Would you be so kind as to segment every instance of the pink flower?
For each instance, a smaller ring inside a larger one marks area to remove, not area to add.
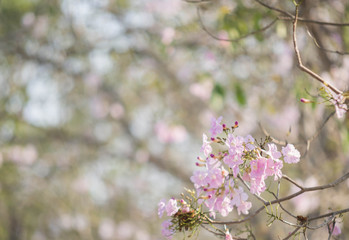
[[[339,226],[336,224],[333,229],[333,223],[332,223],[330,224],[329,225],[329,230],[332,231],[332,236],[337,236],[341,234],[341,230]]]
[[[190,178],[190,180],[194,183],[194,187],[197,189],[206,185],[206,181],[207,171],[203,172],[205,171],[194,171],[193,177],[192,175]]]
[[[300,158],[300,154],[299,151],[295,148],[293,144],[287,144],[287,146],[286,147],[282,147],[282,153],[284,157],[284,161],[287,163],[295,163],[299,162]]]
[[[173,41],[175,34],[175,30],[172,28],[169,27],[165,28],[162,32],[162,40],[161,40],[163,44],[167,45],[171,44],[172,40]]]
[[[246,194],[241,186],[238,187],[240,188],[235,188],[234,191],[233,204],[237,206],[238,207],[242,202],[247,200],[248,199],[248,195]]]
[[[178,143],[182,142],[186,139],[187,135],[187,133],[186,129],[182,126],[178,125],[170,126],[167,123],[163,122],[159,122],[154,126],[155,133],[159,141],[166,144],[171,143]]]
[[[278,159],[282,156],[280,152],[278,150],[276,145],[272,143],[268,143],[268,146],[269,150],[264,152],[269,155],[273,160]]]
[[[275,181],[282,177],[282,172],[281,170],[283,166],[283,162],[281,160],[275,159],[277,160],[268,159],[267,162],[266,174],[269,176],[270,176],[274,175],[274,179]]]
[[[222,167],[223,168],[218,168],[210,169],[206,178],[206,181],[210,188],[217,188],[221,187],[224,182],[225,178],[228,174],[228,172]]]
[[[215,158],[208,157],[206,160],[206,166],[208,170],[215,168],[219,168],[221,166],[221,162]]]
[[[219,212],[223,217],[226,217],[233,209],[233,205],[232,207],[231,200],[227,197],[218,197],[215,203],[215,210]]]
[[[248,210],[252,207],[252,203],[250,202],[246,202],[247,198],[248,200],[248,195],[244,192],[243,188],[241,186],[237,189],[234,189],[234,196],[232,202],[237,208],[239,216],[240,215],[242,211],[243,214],[248,214]]]
[[[241,157],[243,155],[244,149],[244,145],[243,147],[244,142],[244,138],[240,136],[235,137],[233,134],[228,134],[227,141],[226,139],[226,144],[229,148],[228,150],[230,154],[234,156],[236,155],[239,157]]]
[[[312,103],[314,102],[308,99],[302,98],[299,100],[304,103]]]
[[[242,213],[246,215],[249,213],[249,209],[252,207],[252,203],[250,202],[243,202],[238,206],[237,211],[238,209],[238,214],[240,215]]]
[[[212,151],[212,148],[209,141],[206,140],[208,139],[206,135],[207,134],[203,134],[203,146],[202,144],[201,150],[207,158],[209,156]]]
[[[265,183],[264,178],[253,178],[252,180],[251,178],[250,185],[251,183],[250,187],[250,191],[252,194],[256,194],[259,195],[263,192],[265,191],[266,187]]]
[[[344,104],[336,103],[335,106],[336,114],[338,118],[342,118],[346,115],[345,114],[348,110],[348,108],[346,104]]]
[[[178,212],[179,208],[177,205],[177,200],[173,199],[170,199],[167,204],[165,208],[167,213],[167,216],[172,216],[176,213]]]
[[[232,236],[229,231],[229,230],[226,231],[225,240],[234,240]]]
[[[165,204],[165,199],[162,199],[158,204],[158,215],[161,219],[163,215],[163,214],[165,210],[166,202]]]
[[[210,131],[211,133],[211,137],[215,137],[216,136],[222,132],[223,132],[223,128],[220,122],[222,121],[223,117],[221,116],[217,119],[216,119],[213,117],[212,116],[211,123],[211,127]]]
[[[348,110],[348,106],[344,103],[345,100],[342,94],[336,94],[332,93],[332,99],[330,100],[333,104],[335,106],[336,114],[338,118],[343,118],[345,114]]]
[[[254,160],[253,160],[250,162],[251,170],[250,174],[251,178],[260,178],[264,177],[267,164],[267,159],[262,157],[259,158]]]
[[[172,228],[172,222],[169,220],[167,220],[162,223],[162,235],[168,239],[172,239],[173,233],[174,235],[174,230]]]
[[[190,211],[190,208],[188,204],[183,204],[181,208],[182,213],[186,213]]]
[[[247,135],[244,139],[245,147],[246,147],[248,151],[254,150],[255,149],[255,145],[254,144],[255,140],[251,135]]]
[[[235,179],[240,171],[239,165],[243,163],[243,161],[240,157],[236,156],[228,155],[223,158],[224,163],[233,170],[233,177],[234,175]]]

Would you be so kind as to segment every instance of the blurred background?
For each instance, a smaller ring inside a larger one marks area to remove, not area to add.
[[[298,100],[302,97],[323,101],[317,98],[320,85],[297,68],[292,45],[292,22],[280,19],[268,29],[233,43],[214,39],[236,39],[270,24],[279,15],[252,0],[216,1],[193,3],[175,0],[0,0],[0,239],[19,240],[97,239],[106,240],[146,240],[161,239],[161,221],[157,215],[157,203],[163,198],[178,197],[185,187],[192,188],[189,178],[195,167],[196,157],[201,154],[202,133],[208,133],[211,116],[223,116],[227,126],[239,120],[238,135],[252,134],[258,140],[265,136],[258,123],[273,137],[295,144],[303,156],[299,164],[284,167],[283,172],[305,186],[328,184],[349,170],[348,154],[349,144],[348,118],[341,120],[332,117],[306,152],[306,140],[312,137],[334,109],[328,103],[316,104],[303,104]],[[300,23],[298,31],[298,41],[304,64],[344,91],[349,87],[349,56],[345,54],[333,54],[316,47],[310,33],[323,48],[339,51],[349,51],[349,28]],[[283,205],[296,215],[316,215],[348,207],[349,181],[333,189],[303,195]],[[312,0],[302,7],[301,17],[334,22],[349,22],[349,3],[345,0]],[[292,231],[291,227],[276,222],[270,227],[266,227],[267,216],[261,214],[250,222],[258,239],[277,239]],[[292,1],[268,0],[268,4],[291,12],[295,11]],[[336,239],[345,239],[349,234],[349,222],[347,217],[340,223],[343,233]],[[328,230],[324,227],[316,231],[308,231],[310,239],[321,239]],[[281,197],[296,190],[284,181],[281,188]],[[202,229],[198,239],[214,239],[206,230]],[[228,217],[233,220],[239,217],[235,213]],[[183,239],[184,234],[178,234],[174,239]],[[253,209],[260,207],[256,202]]]

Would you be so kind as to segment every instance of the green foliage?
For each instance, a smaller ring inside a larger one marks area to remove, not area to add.
[[[234,89],[235,96],[237,101],[240,106],[245,106],[247,102],[246,96],[245,92],[243,88],[239,82],[237,82],[236,84],[235,82]]]
[[[0,27],[0,31],[3,35],[6,32],[12,31],[14,27],[17,27],[21,22],[21,18],[23,14],[29,11],[33,8],[33,4],[34,5],[32,1],[24,0],[2,0],[0,3],[0,14],[1,20]]]
[[[247,8],[243,5],[239,5],[233,12],[231,12],[224,10],[222,11],[221,24],[223,29],[227,31],[232,38],[238,38],[248,34],[252,32],[257,31],[264,27],[261,23],[268,15],[268,13],[264,13],[257,11],[254,9]],[[259,41],[264,41],[263,33],[257,33],[253,36]],[[253,12],[253,14],[250,13]]]
[[[218,110],[222,108],[223,107],[223,103],[226,95],[224,87],[220,84],[219,83],[215,83],[214,87],[212,91],[211,98],[210,102],[211,102],[212,107]]]

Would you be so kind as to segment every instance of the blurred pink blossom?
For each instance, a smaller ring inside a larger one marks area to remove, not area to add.
[[[109,218],[105,218],[100,222],[99,226],[98,231],[99,236],[104,240],[112,239],[115,237],[116,231],[116,226],[113,220]]]
[[[39,16],[38,18],[37,16],[35,23],[33,31],[33,35],[37,38],[40,38],[46,35],[49,29],[49,21],[48,16]]]
[[[119,223],[114,227],[116,227],[114,235],[112,237],[113,240],[117,235],[119,238],[120,239],[131,239],[134,234],[135,234],[137,227],[130,221],[124,221]],[[111,221],[109,224],[109,228],[113,227],[112,226]]]
[[[135,158],[138,163],[145,163],[149,161],[149,152],[145,150],[141,149],[137,150],[135,154]]]
[[[229,231],[229,230],[226,231],[225,240],[233,240],[233,238]]]
[[[160,15],[162,18],[167,19],[171,18],[177,15],[181,12],[182,5],[182,1],[180,0],[151,0],[153,1],[148,1],[146,7],[147,11],[152,13]]]
[[[100,96],[96,96],[90,100],[90,107],[91,115],[96,118],[99,119],[105,118],[109,112],[110,106],[109,108],[109,104],[107,100]]]
[[[221,115],[220,117],[216,119],[217,118],[212,117],[211,120],[211,126],[210,130],[211,134],[211,137],[215,137],[219,134],[223,132],[223,128],[221,124],[221,122],[223,118]]]
[[[31,145],[21,146],[15,146],[11,147],[8,151],[8,158],[12,161],[18,164],[23,165],[30,165],[34,163],[38,156],[37,151],[35,146],[30,144]]]
[[[26,12],[22,18],[22,25],[26,27],[29,27],[33,25],[35,21],[35,14],[32,12],[27,12],[27,14]]]
[[[165,207],[165,209],[168,217],[169,216],[173,216],[179,209],[179,208],[177,204],[177,200],[173,199],[170,199],[167,203]],[[159,208],[159,210],[161,206],[160,204]],[[161,201],[160,203],[162,203]]]
[[[205,135],[207,134],[203,134],[203,143],[201,149],[201,150],[207,158],[209,156],[212,151],[212,148],[209,141],[207,139],[209,138]]]
[[[179,143],[184,141],[187,137],[187,133],[186,129],[182,126],[181,125],[177,125],[169,126],[167,123],[163,122],[158,122],[155,126],[155,132],[157,137],[160,142],[165,143]]]
[[[89,189],[89,183],[87,179],[83,177],[79,177],[81,178],[77,178],[74,182],[73,180],[72,186],[73,190],[79,193],[87,193]]]
[[[229,39],[229,36],[227,32],[225,31],[220,31],[218,34],[218,38],[223,40],[219,40],[220,47],[221,46],[225,48],[227,48],[231,46],[231,42],[227,41],[225,41]]]
[[[213,85],[211,81],[204,81],[206,82],[198,83],[194,83],[190,85],[189,90],[192,95],[195,96],[204,101],[206,101],[210,99],[213,87]]]
[[[293,204],[297,213],[297,214],[306,215],[310,213],[316,209],[319,205],[320,204],[320,200],[318,197],[316,192],[308,192],[297,196],[297,197],[290,200]],[[317,185],[318,181],[313,177],[308,177],[304,182],[296,178],[296,182],[301,185],[305,187],[313,187]],[[299,188],[293,185],[292,184],[289,194],[292,194],[300,190],[299,189]]]
[[[84,78],[84,82],[88,90],[92,91],[97,90],[97,89],[100,85],[102,82],[102,78],[98,75],[96,73],[90,72]]]
[[[79,214],[72,215],[68,214],[62,214],[59,219],[59,224],[63,229],[68,230],[76,230],[80,232],[84,231],[88,226],[88,221],[85,215]]]
[[[111,117],[115,119],[119,119],[124,116],[125,111],[123,106],[120,103],[116,102],[117,103],[113,103],[110,107],[109,110]]]
[[[171,44],[175,36],[175,32],[176,33],[174,29],[169,27],[165,28],[162,32],[162,40],[161,40],[163,44],[167,45]]]
[[[338,224],[337,222],[334,227],[335,228],[333,228],[333,224],[332,222],[329,226],[330,231],[331,231],[332,231],[332,232],[332,236],[337,236],[341,234],[341,229],[339,225]],[[332,229],[334,230],[333,231],[332,230]]]
[[[284,161],[287,163],[296,163],[300,161],[300,155],[299,151],[295,148],[293,144],[287,144],[287,146],[286,147],[282,147],[282,153],[284,157]]]
[[[166,201],[167,200],[163,199],[158,203],[158,215],[161,219],[162,218],[164,211],[165,213],[166,207]]]
[[[0,151],[0,168],[2,166],[3,162],[4,158],[3,160],[3,155]]]
[[[343,118],[348,110],[348,106],[344,103],[345,99],[344,99],[343,95],[339,94],[336,94],[332,93],[332,95],[333,99],[330,100],[333,105],[335,106],[336,114],[338,118]]]

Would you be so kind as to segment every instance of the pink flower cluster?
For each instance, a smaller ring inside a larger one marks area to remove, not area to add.
[[[158,214],[161,219],[165,211],[167,216],[172,217],[176,215],[179,211],[183,214],[183,213],[187,213],[191,210],[189,206],[183,199],[179,201],[180,202],[180,206],[178,206],[178,201],[178,200],[172,198],[167,201],[165,199],[161,200],[158,204]],[[165,220],[162,224],[162,235],[168,239],[172,239],[172,237],[175,232],[175,227],[172,221],[170,220]]]
[[[267,143],[267,149],[263,149],[256,143],[254,138],[249,135],[245,137],[233,135],[232,131],[227,129],[225,124],[221,124],[222,116],[217,119],[212,119],[210,141],[204,133],[203,136],[203,142],[201,150],[206,158],[197,158],[202,163],[196,163],[203,169],[194,171],[191,181],[193,182],[196,190],[199,203],[203,203],[209,210],[211,217],[215,217],[216,213],[220,213],[223,217],[228,215],[236,207],[238,214],[248,214],[252,204],[247,201],[248,197],[243,188],[238,185],[237,177],[239,176],[250,185],[250,193],[259,195],[266,190],[265,180],[272,175],[275,181],[282,177],[282,171],[283,163],[297,163],[300,159],[300,153],[292,144],[288,144],[279,151],[276,145],[272,143]],[[213,144],[217,144],[223,146],[223,151],[213,154]],[[224,132],[227,137],[215,137]],[[238,123],[235,123],[233,129],[237,127]]]
[[[251,193],[259,195],[266,190],[265,180],[272,176],[275,181],[282,177],[282,168],[284,163],[297,163],[300,159],[300,153],[292,144],[288,144],[279,151],[275,144],[266,142],[260,145],[258,145],[253,137],[249,135],[245,137],[239,136],[235,136],[233,133],[238,126],[237,121],[232,128],[227,128],[225,124],[221,124],[222,116],[217,119],[213,118],[210,131],[211,135],[209,139],[205,133],[203,136],[203,143],[201,149],[205,158],[198,157],[199,162],[195,163],[202,169],[194,171],[190,179],[193,182],[196,194],[195,202],[201,206],[206,206],[211,217],[215,218],[217,213],[224,217],[226,216],[236,208],[238,214],[248,214],[253,204],[248,201],[248,196],[243,187],[239,185],[239,177],[248,184]],[[170,199],[168,202],[162,201],[159,204],[159,208],[158,213],[161,218],[165,211],[169,217],[173,217],[179,213],[185,213],[190,211],[188,204],[181,200]],[[163,224],[163,235],[170,238],[174,232],[175,228],[171,225],[171,221],[165,221]],[[232,239],[231,235],[228,231],[225,239]],[[221,149],[218,152],[214,152],[214,148]],[[218,136],[224,132],[224,137]],[[266,144],[267,148],[261,147]],[[176,205],[180,202],[180,206]]]
[[[332,95],[332,99],[330,101],[335,107],[337,117],[339,118],[343,118],[348,110],[348,106],[344,103],[345,101],[344,95],[338,94],[333,93]]]

